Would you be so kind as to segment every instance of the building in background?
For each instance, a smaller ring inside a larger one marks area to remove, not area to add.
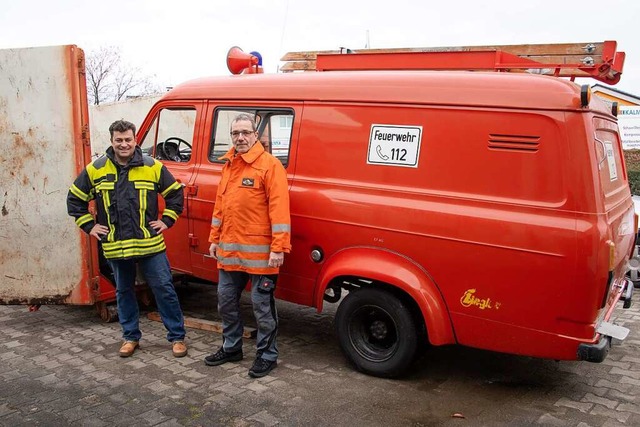
[[[102,103],[98,105],[89,105],[89,115],[90,133],[92,152],[94,158],[104,153],[111,144],[110,140],[109,127],[115,120],[126,120],[133,123],[139,128],[147,113],[162,95],[153,95],[151,96],[134,98],[112,103]]]
[[[611,105],[613,102],[617,102],[619,107],[618,116],[618,122],[624,151],[625,150],[640,149],[640,97],[613,88],[609,86],[598,84],[592,85],[592,93]]]

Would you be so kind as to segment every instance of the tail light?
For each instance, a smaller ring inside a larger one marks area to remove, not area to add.
[[[615,243],[608,239],[606,243],[609,247],[609,263],[608,270],[612,272],[615,266]]]

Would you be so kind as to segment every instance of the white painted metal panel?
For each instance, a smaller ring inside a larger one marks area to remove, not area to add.
[[[57,46],[52,47],[0,50],[0,303],[64,302],[82,281],[87,262],[83,258],[81,241],[83,237],[66,211],[66,194],[78,171],[76,156],[80,123],[77,121],[79,84],[76,64],[71,64],[75,46]]]

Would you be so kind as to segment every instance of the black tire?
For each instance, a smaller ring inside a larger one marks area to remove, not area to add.
[[[342,351],[358,370],[374,376],[391,378],[401,375],[412,363],[417,353],[419,332],[414,320],[410,311],[399,299],[389,292],[378,289],[362,289],[348,293],[337,309],[335,320],[336,331]]]

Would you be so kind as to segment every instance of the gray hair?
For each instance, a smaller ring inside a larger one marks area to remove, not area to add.
[[[257,129],[256,123],[254,118],[249,114],[245,113],[240,113],[232,120],[231,124],[242,121],[247,121],[251,123],[252,129],[254,131],[258,130]]]

